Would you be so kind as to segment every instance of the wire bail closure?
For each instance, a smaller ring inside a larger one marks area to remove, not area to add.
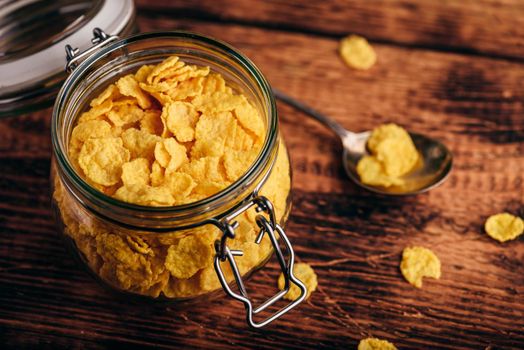
[[[214,224],[222,230],[223,234],[222,238],[215,243],[216,254],[214,261],[214,266],[221,285],[229,296],[242,302],[246,310],[246,318],[249,325],[255,328],[261,328],[283,315],[302,302],[305,298],[307,289],[303,283],[293,275],[294,259],[294,251],[283,229],[276,221],[273,205],[266,197],[255,195],[243,205],[230,214]],[[259,213],[264,212],[269,216],[269,220],[262,214],[256,215],[256,222],[260,229],[254,243],[260,244],[266,233],[272,244],[285,281],[284,289],[255,308],[249,297],[234,257],[243,255],[242,250],[231,250],[227,245],[227,239],[235,239],[235,230],[239,224],[233,219],[252,207]],[[298,298],[267,318],[260,322],[254,322],[254,316],[283,298],[290,288],[291,282],[300,288],[301,293]],[[240,294],[231,289],[223,272],[221,265],[226,259],[229,263],[232,271]],[[280,247],[276,233],[283,241],[289,256],[287,262]]]
[[[81,61],[102,47],[110,43],[119,39],[119,37],[114,35],[109,35],[99,28],[93,28],[93,37],[91,40],[93,46],[82,52],[80,52],[79,48],[74,48],[69,44],[65,47],[67,63],[65,69],[67,73],[71,73],[79,64]]]

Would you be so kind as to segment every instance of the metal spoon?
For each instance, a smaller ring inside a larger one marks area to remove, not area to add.
[[[406,182],[401,186],[383,187],[366,185],[362,183],[356,169],[357,164],[362,156],[369,154],[366,147],[367,141],[371,134],[370,131],[355,133],[347,130],[337,123],[317,111],[285,94],[280,91],[273,89],[273,93],[277,98],[310,116],[327,126],[340,137],[343,147],[343,165],[348,176],[358,185],[370,191],[382,194],[398,196],[416,194],[424,192],[436,187],[442,183],[449,174],[452,167],[452,153],[440,142],[420,134],[413,133],[409,133],[422,159],[413,171],[401,178]]]

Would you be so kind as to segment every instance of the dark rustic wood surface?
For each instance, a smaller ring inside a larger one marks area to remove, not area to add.
[[[0,121],[0,341],[4,348],[115,348],[119,346],[173,348],[296,348],[356,348],[359,339],[371,335],[392,341],[401,349],[524,349],[524,237],[501,245],[484,235],[482,227],[487,215],[506,210],[524,216],[524,3],[518,0],[440,1],[271,1],[164,1],[140,0],[138,18],[141,31],[180,29],[196,31],[230,42],[254,60],[274,86],[328,114],[348,128],[360,132],[390,120],[443,140],[455,154],[455,167],[446,184],[429,193],[401,199],[382,198],[359,189],[344,176],[340,159],[341,146],[329,131],[284,104],[279,106],[281,126],[290,150],[294,174],[294,207],[287,230],[300,260],[315,266],[321,284],[310,300],[264,330],[253,330],[246,327],[241,305],[225,297],[183,308],[173,304],[135,304],[119,298],[103,289],[75,264],[57,236],[49,207],[50,110]],[[404,282],[398,269],[402,248],[415,243],[432,248],[442,261],[442,279],[425,281],[421,291]],[[339,37],[352,31],[368,36],[378,52],[378,64],[365,72],[347,70],[335,53]],[[249,281],[250,287],[267,296],[275,288],[271,265]]]

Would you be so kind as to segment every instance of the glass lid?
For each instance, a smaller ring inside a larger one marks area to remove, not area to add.
[[[90,47],[93,29],[99,27],[110,35],[127,36],[136,30],[134,23],[135,9],[133,0],[0,0],[0,117],[26,113],[52,104],[53,100],[66,76],[65,70],[66,60],[65,45],[68,44],[81,50]]]

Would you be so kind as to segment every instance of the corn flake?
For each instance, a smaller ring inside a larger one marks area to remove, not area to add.
[[[190,194],[196,185],[195,181],[186,173],[173,172],[165,177],[164,183],[170,191],[178,205],[186,202]]]
[[[257,153],[252,152],[247,154],[247,155],[243,152],[234,151],[230,151],[225,153],[223,158],[225,171],[228,180],[232,182],[236,180],[242,176],[254,161],[256,157]]]
[[[417,161],[419,156],[414,144],[406,130],[394,124],[384,124],[373,130],[367,144],[370,151],[384,166],[385,173],[389,176],[401,176],[409,172],[413,168]]]
[[[149,74],[146,79],[147,83],[152,84],[157,84],[162,78],[165,74],[165,72],[169,72],[171,70],[175,70],[183,66],[184,64],[183,62],[179,62],[178,56],[170,56],[162,62],[154,67]]]
[[[205,77],[203,81],[203,85],[202,94],[210,94],[216,92],[223,92],[228,94],[232,94],[232,89],[227,86],[225,81],[221,75],[215,73],[211,73]]]
[[[514,239],[521,235],[524,231],[524,223],[521,218],[508,213],[503,213],[499,214],[493,215],[486,220],[485,225],[485,230],[488,235],[499,242],[503,242]]]
[[[164,124],[161,118],[161,112],[157,110],[147,110],[144,114],[142,119],[140,121],[140,130],[147,132],[147,133],[160,136],[164,133]]]
[[[121,187],[115,192],[114,197],[125,202],[148,206],[172,206],[175,201],[168,188],[160,186],[161,187],[156,187],[139,184],[133,184],[135,185],[123,186]]]
[[[148,186],[150,179],[150,170],[149,161],[144,158],[138,158],[133,160],[122,165],[122,181],[125,186]]]
[[[113,107],[113,109],[108,113],[107,118],[117,127],[124,127],[139,122],[143,118],[144,112],[141,108],[136,105],[127,102],[133,102],[130,100],[123,101],[118,105]]]
[[[106,102],[111,101],[116,99],[120,96],[119,92],[117,88],[114,84],[111,84],[96,98],[91,101],[90,106],[93,107],[99,106],[105,103]]]
[[[423,277],[429,277],[439,279],[441,275],[441,263],[437,256],[430,250],[423,247],[416,246],[404,248],[402,259],[400,266],[400,269],[404,277],[409,283],[418,288],[422,288],[422,281]]]
[[[168,138],[156,143],[154,153],[156,161],[163,167],[164,167],[167,173],[176,171],[183,164],[188,162],[188,158],[186,152],[186,148],[182,145],[177,142],[174,138]]]
[[[166,105],[163,110],[162,116],[168,129],[176,138],[180,142],[186,142],[194,140],[195,132],[195,126],[198,119],[199,115],[195,108],[192,104],[180,101],[172,103]]]
[[[308,299],[312,293],[317,289],[318,283],[317,276],[311,266],[305,263],[295,263],[293,271],[295,276],[301,281],[303,282],[307,289],[306,299]],[[290,281],[290,288],[288,292],[283,298],[294,301],[300,297],[301,291],[299,287],[295,285]],[[278,286],[280,290],[284,290],[285,286],[285,279],[283,273],[281,273],[278,280]]]
[[[134,76],[135,80],[139,83],[145,83],[147,82],[147,78],[150,74],[154,67],[155,66],[149,65],[142,65],[135,74]]]
[[[113,102],[112,100],[108,100],[100,104],[93,107],[89,110],[85,112],[80,116],[78,120],[77,125],[79,125],[85,122],[93,120],[103,120],[106,115],[110,112],[113,106]]]
[[[204,77],[196,77],[179,82],[176,86],[168,91],[169,97],[174,101],[180,101],[202,94],[203,89]]]
[[[367,339],[363,339],[359,342],[358,349],[359,350],[397,350],[397,349],[394,344],[390,343],[390,342],[385,340],[381,340],[377,338],[365,338]]]
[[[387,175],[384,168],[383,164],[374,157],[370,156],[363,156],[359,161],[357,165],[357,172],[359,175],[362,183],[373,186],[384,186],[382,187],[400,186],[404,184],[404,180],[400,178],[392,177]]]
[[[157,162],[159,161],[154,161],[151,170],[150,178],[152,186],[159,186],[163,184],[165,177],[165,169]]]
[[[123,143],[121,138],[115,138],[109,137],[107,138],[100,138],[88,139],[83,145],[79,155],[78,162],[80,167],[88,179],[94,183],[105,186],[110,186],[119,183],[123,164],[130,160],[129,150],[123,147]]]
[[[404,182],[401,177],[413,170],[420,158],[419,154],[409,134],[402,128],[394,124],[386,124],[374,129],[367,143],[371,155],[362,157],[357,166],[357,171],[362,182],[369,185],[386,187],[397,186],[402,186]]]
[[[371,68],[375,63],[377,58],[374,50],[365,38],[355,35],[351,35],[341,40],[339,47],[339,52],[341,57],[348,66],[355,69],[364,70]]]
[[[180,239],[178,243],[170,246],[168,250],[165,262],[165,266],[170,272],[173,277],[184,279],[190,278],[207,265],[213,260],[214,252],[212,244],[208,243],[203,244],[199,235],[190,235]]]
[[[226,92],[215,92],[210,94],[205,94],[197,96],[192,100],[192,104],[196,107],[197,110],[205,114],[216,114],[220,112],[228,112],[232,111],[237,107],[245,105],[247,102],[246,98],[242,95],[233,95]]]
[[[129,150],[132,158],[145,158],[150,160],[154,159],[154,154],[155,146],[162,140],[159,136],[151,134],[145,131],[136,129],[134,128],[130,128],[123,132],[121,136],[123,143],[127,150]]]
[[[261,137],[265,134],[264,130],[265,128],[262,120],[259,116],[257,111],[248,101],[236,107],[234,111],[236,117],[242,127],[250,131],[254,136]]]
[[[192,157],[197,158],[209,156],[222,156],[224,152],[225,143],[235,129],[236,120],[229,111],[215,114],[203,114],[200,118],[196,125],[195,132],[195,138],[196,140],[191,152]]]
[[[149,97],[139,86],[139,84],[133,75],[130,74],[119,79],[116,84],[119,90],[122,95],[136,98],[139,106],[143,109],[147,109],[151,107],[151,102]]]

